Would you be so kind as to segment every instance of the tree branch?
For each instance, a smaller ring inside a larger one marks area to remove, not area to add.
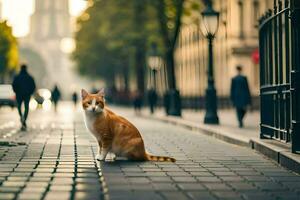
[[[171,45],[171,41],[169,37],[169,34],[167,26],[167,19],[165,14],[166,12],[165,4],[164,0],[156,0],[156,4],[158,20],[159,21],[160,29],[163,39],[164,42],[166,47],[170,46]]]
[[[177,2],[176,9],[176,13],[175,26],[174,33],[173,37],[171,41],[172,48],[174,48],[176,44],[177,38],[179,34],[181,25],[181,19],[183,11],[183,4],[184,0],[177,0],[179,1],[175,1]]]

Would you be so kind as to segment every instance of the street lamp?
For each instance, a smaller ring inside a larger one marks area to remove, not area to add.
[[[149,52],[148,63],[149,68],[150,68],[153,75],[153,84],[152,86],[155,91],[156,89],[156,74],[159,69],[160,69],[163,64],[163,60],[162,60],[161,56],[159,56],[157,51],[157,47],[156,43],[152,43],[151,47],[151,51]]]
[[[207,75],[208,83],[206,91],[206,112],[204,120],[205,125],[206,124],[219,124],[219,119],[217,115],[217,101],[216,90],[214,85],[213,64],[213,40],[218,29],[219,19],[219,12],[217,12],[213,10],[211,2],[210,1],[207,5],[206,9],[201,13],[202,17],[202,29],[203,33],[206,37],[208,40],[208,66]]]

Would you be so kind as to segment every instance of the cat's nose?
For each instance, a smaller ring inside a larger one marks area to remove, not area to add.
[[[91,109],[94,111],[97,109],[94,107]]]

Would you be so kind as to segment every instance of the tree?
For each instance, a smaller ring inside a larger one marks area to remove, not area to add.
[[[108,85],[113,86],[115,81],[115,76],[122,76],[125,84],[125,90],[129,90],[129,78],[132,73],[136,79],[136,85],[139,91],[144,94],[145,82],[146,53],[149,38],[156,40],[158,36],[155,15],[155,11],[142,1],[138,0],[121,0],[115,1],[103,0],[101,1],[96,1],[78,18],[77,22],[78,30],[75,35],[76,47],[73,57],[77,64],[78,69],[81,74],[90,76],[94,78],[103,78]]]
[[[166,103],[171,106],[168,110],[171,112],[167,114],[176,115],[181,115],[180,97],[178,92],[176,88],[175,69],[174,52],[175,54],[176,45],[180,31],[184,14],[190,15],[190,11],[197,10],[198,12],[199,7],[199,3],[194,0],[155,0],[154,5],[157,11],[157,17],[164,48],[164,55],[166,63],[168,75],[169,95],[170,102]]]
[[[155,0],[155,4],[150,0],[140,1],[142,0],[119,0],[117,1],[105,0],[94,1],[82,15],[78,18],[77,22],[78,30],[75,35],[76,47],[73,57],[77,64],[78,69],[81,74],[90,76],[94,78],[103,78],[108,85],[114,86],[115,78],[122,76],[124,81],[125,90],[129,89],[129,82],[130,76],[134,74],[136,81],[136,85],[140,93],[144,93],[145,85],[145,73],[147,49],[153,41],[157,43],[159,51],[164,53],[167,59],[168,69],[174,70],[174,51],[181,23],[182,7],[183,1],[178,0],[179,4],[169,4],[170,0],[161,1]],[[158,21],[156,15],[161,13],[157,11],[157,5],[162,11],[163,21]],[[170,81],[175,84],[175,79],[169,78]],[[178,10],[177,15],[173,16],[174,11]],[[197,1],[195,0],[186,0],[189,1]],[[173,27],[172,25],[178,24]],[[166,32],[167,34],[161,34]]]
[[[6,21],[2,22],[0,22],[0,68],[1,82],[4,82],[4,78],[6,74],[13,71],[17,69],[18,63],[18,46],[16,38],[13,36],[12,31],[12,27],[8,26]]]

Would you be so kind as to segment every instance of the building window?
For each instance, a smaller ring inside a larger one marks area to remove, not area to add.
[[[240,25],[239,23],[240,31],[239,36],[241,39],[244,38],[244,26],[243,28],[244,18],[243,3],[243,1],[241,0],[238,1],[239,13],[239,19]]]

